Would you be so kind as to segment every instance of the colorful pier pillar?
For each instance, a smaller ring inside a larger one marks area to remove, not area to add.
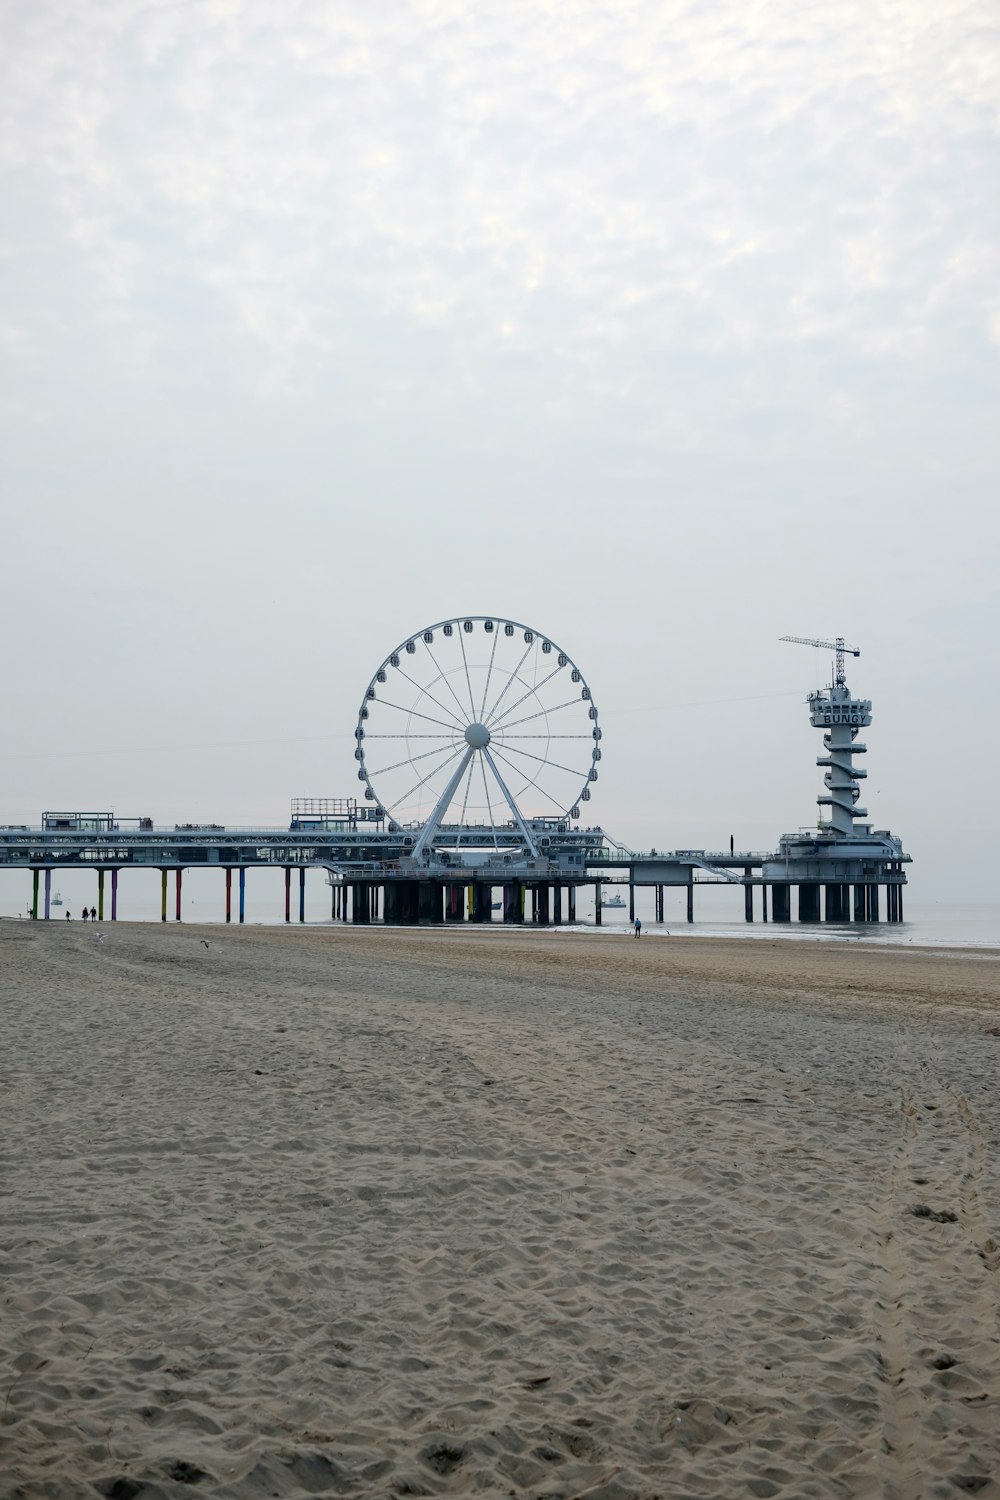
[[[165,923],[167,920],[167,883],[168,873],[165,868],[161,870],[161,921]]]
[[[51,888],[51,869],[46,869],[44,873],[44,918],[47,922],[50,918]]]
[[[182,918],[182,869],[178,867],[175,873],[175,920],[179,922]]]
[[[239,922],[244,924],[245,916],[245,889],[246,871],[244,867],[239,868]]]

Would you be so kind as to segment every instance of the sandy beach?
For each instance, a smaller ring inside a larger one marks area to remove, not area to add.
[[[0,1296],[0,1496],[9,1499],[458,1495],[548,1497],[877,1497],[1000,1496],[1000,957],[996,953],[489,930],[289,929],[19,923],[0,921]]]

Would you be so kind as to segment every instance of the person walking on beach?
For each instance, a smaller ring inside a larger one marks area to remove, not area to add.
[[[635,938],[639,938],[641,935],[641,920],[636,916],[634,923],[634,934]]]
[[[82,911],[82,919],[85,923],[88,919],[88,911],[85,906]]]
[[[92,922],[96,922],[97,918],[97,912],[96,907],[92,906],[90,909],[90,918]]]

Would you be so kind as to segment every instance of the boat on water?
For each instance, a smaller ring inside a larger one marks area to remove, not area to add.
[[[64,904],[61,895],[58,890],[57,890],[53,896],[51,902],[51,906],[61,906]]]
[[[602,908],[624,908],[626,904],[621,895],[617,893],[610,897],[602,892]]]

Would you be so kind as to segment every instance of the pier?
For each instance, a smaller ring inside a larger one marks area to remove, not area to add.
[[[284,920],[304,922],[307,871],[330,879],[331,919],[359,923],[533,923],[540,926],[578,923],[582,914],[581,893],[594,894],[594,923],[602,925],[603,888],[627,890],[630,921],[635,917],[635,891],[653,889],[657,923],[664,920],[665,891],[684,890],[686,921],[694,923],[696,897],[719,885],[742,886],[746,922],[902,922],[905,857],[889,846],[832,861],[821,834],[798,841],[794,859],[768,853],[690,850],[642,854],[617,846],[598,828],[582,830],[532,823],[533,831],[544,847],[536,856],[522,846],[517,829],[464,831],[462,861],[448,845],[455,836],[446,825],[435,836],[442,846],[413,857],[418,830],[389,831],[356,820],[353,804],[337,803],[339,827],[302,825],[294,816],[288,829],[154,828],[147,819],[117,820],[110,814],[45,814],[40,828],[0,828],[0,869],[23,869],[31,882],[31,917],[50,920],[53,877],[68,870],[93,871],[97,919],[116,921],[120,878],[140,869],[160,872],[161,921],[182,920],[183,875],[191,869],[217,869],[220,877],[219,921],[246,922],[248,871],[279,868],[284,874]],[[506,843],[498,855],[493,842],[498,833]]]
[[[30,917],[51,920],[53,875],[82,868],[94,872],[97,920],[117,920],[119,880],[139,868],[160,872],[160,921],[181,921],[184,874],[212,867],[220,872],[220,919],[246,922],[248,871],[281,868],[284,876],[284,920],[304,922],[307,872],[321,871],[331,890],[330,920],[357,923],[490,923],[557,925],[579,921],[580,892],[594,888],[594,924],[602,924],[602,890],[606,885],[627,886],[630,921],[634,919],[636,890],[654,890],[655,922],[663,923],[666,891],[684,889],[686,922],[694,923],[696,887],[741,885],[745,922],[901,923],[908,857],[896,836],[861,821],[858,730],[871,723],[871,702],[850,695],[844,673],[845,643],[784,638],[837,651],[832,682],[807,697],[812,725],[823,732],[824,790],[817,827],[782,836],[774,852],[692,850],[640,853],[623,847],[598,827],[580,827],[582,805],[589,803],[604,754],[592,692],[573,660],[547,637],[516,622],[484,616],[443,621],[402,642],[373,674],[362,700],[355,735],[355,763],[363,798],[295,798],[287,828],[228,828],[218,823],[182,823],[158,828],[149,817],[119,817],[111,812],[45,812],[38,827],[0,826],[0,869],[23,870],[31,879]],[[536,816],[524,810],[529,802],[546,808]]]

